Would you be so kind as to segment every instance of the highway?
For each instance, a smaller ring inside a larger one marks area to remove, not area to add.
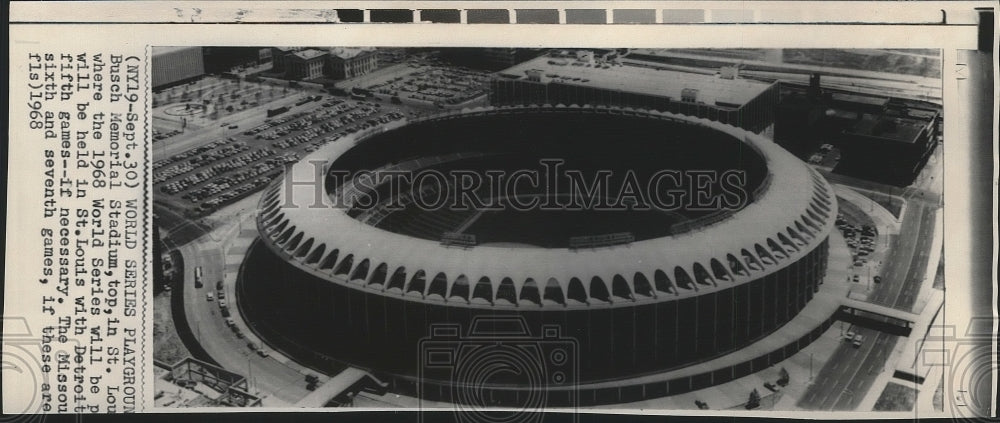
[[[855,409],[870,388],[881,371],[898,337],[863,328],[854,328],[854,332],[862,335],[866,339],[860,347],[854,347],[852,343],[846,341],[842,342],[827,364],[815,376],[805,394],[797,405],[802,408],[812,410],[828,410],[843,411]],[[847,323],[837,323],[837,325],[843,324],[845,333],[848,329]]]
[[[809,410],[854,410],[864,397],[885,365],[886,361],[896,344],[898,337],[866,328],[855,327],[849,329],[846,323],[837,323],[844,325],[844,331],[851,330],[865,338],[861,348],[856,348],[846,340],[824,365],[796,406]],[[921,201],[908,201],[899,235],[894,235],[880,271],[883,283],[873,285],[868,301],[910,312],[924,279],[930,254],[930,244],[933,237],[935,212]]]
[[[239,339],[226,324],[219,307],[217,298],[208,302],[205,294],[216,291],[216,282],[223,279],[225,270],[225,258],[221,248],[200,240],[180,247],[185,261],[184,296],[185,310],[192,332],[211,357],[228,370],[247,376],[252,392],[262,392],[266,395],[271,395],[285,403],[293,404],[308,394],[304,378],[305,374],[298,369],[282,363],[270,357],[261,357],[249,349],[247,339]],[[199,266],[203,268],[204,287],[198,288],[194,286],[194,269]],[[226,289],[229,294],[225,300],[231,305],[234,301],[231,289]]]

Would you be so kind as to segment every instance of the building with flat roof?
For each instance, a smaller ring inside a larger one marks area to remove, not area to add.
[[[517,65],[497,73],[493,84],[492,105],[544,104],[585,104],[651,109],[701,117],[729,124],[759,133],[771,126],[778,100],[777,84],[741,79],[736,68],[727,68],[718,74],[685,72],[668,69],[656,63],[633,60],[622,62],[586,50],[571,52],[554,52]]]
[[[841,155],[836,172],[897,185],[909,185],[921,171],[937,145],[940,131],[941,107],[929,102],[863,94],[820,88],[820,78],[814,75],[808,87],[792,84],[783,84],[778,116],[775,128],[775,138],[778,143],[801,157],[810,156],[823,142],[839,147]]]
[[[152,52],[153,57],[152,70],[152,85],[154,89],[165,87],[198,78],[206,73],[202,47],[153,47]]]

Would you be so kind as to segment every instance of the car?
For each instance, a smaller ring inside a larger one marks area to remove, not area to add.
[[[855,275],[852,277],[852,281],[856,283],[859,282],[860,278],[859,275]]]
[[[236,328],[234,328],[234,332],[235,336],[239,339],[243,339],[244,337],[244,335],[240,329]]]
[[[881,283],[881,277],[879,276],[874,276],[873,279],[874,283],[879,284],[877,283]]]
[[[257,354],[261,357],[265,358],[269,356],[269,353],[263,349],[258,349],[257,352]]]
[[[252,351],[257,351],[258,349],[258,347],[256,343],[252,342],[248,342],[247,347]]]
[[[222,308],[227,308],[228,305],[226,301],[222,299],[221,298],[218,302],[219,307]]]
[[[856,334],[855,333],[853,330],[848,330],[846,334],[845,335],[845,340],[848,341],[852,341]]]
[[[210,301],[208,302],[214,301],[214,294],[210,292],[206,294],[206,301]]]
[[[219,290],[217,293],[217,298],[221,300],[225,298],[225,294],[223,290]]]
[[[226,318],[225,321],[228,327],[233,327],[235,326],[235,320],[232,318]]]
[[[860,347],[863,343],[864,339],[863,335],[857,334],[854,338],[852,344],[853,342],[854,347]]]

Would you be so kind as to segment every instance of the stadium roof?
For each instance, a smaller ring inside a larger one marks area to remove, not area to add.
[[[649,61],[649,66],[643,66],[641,60],[629,59],[625,64],[611,65],[607,69],[594,65],[588,66],[586,61],[546,56],[541,56],[499,72],[500,75],[522,79],[527,79],[528,71],[537,70],[543,74],[542,83],[553,82],[666,97],[680,100],[684,89],[698,89],[698,101],[713,105],[719,102],[742,106],[765,91],[771,84],[756,81],[740,79],[725,79],[718,76],[663,69],[661,65]]]
[[[362,261],[367,262],[367,273],[384,263],[389,274],[404,267],[408,280],[416,271],[423,271],[428,282],[443,272],[449,288],[464,278],[470,286],[487,277],[494,293],[509,278],[518,293],[529,280],[541,287],[556,282],[565,294],[572,279],[580,279],[589,296],[591,282],[599,278],[611,293],[613,280],[624,278],[634,292],[635,276],[640,274],[651,284],[661,271],[673,282],[678,269],[694,279],[699,267],[710,272],[717,263],[728,263],[729,255],[738,258],[749,256],[761,269],[748,269],[747,274],[729,274],[729,281],[714,278],[711,285],[694,284],[692,289],[674,288],[671,294],[659,293],[640,301],[667,301],[721,290],[771,274],[800,259],[826,241],[836,216],[836,201],[831,187],[820,175],[771,140],[741,129],[705,119],[665,113],[585,106],[528,106],[508,108],[480,108],[447,113],[423,120],[458,118],[462,115],[482,115],[544,108],[585,113],[621,113],[644,114],[652,118],[679,120],[724,132],[760,151],[771,175],[768,186],[754,201],[729,218],[683,233],[616,246],[592,249],[527,249],[483,244],[469,249],[444,247],[439,243],[381,230],[350,217],[342,208],[335,207],[331,198],[313,184],[301,182],[317,180],[316,160],[328,165],[364,138],[355,135],[326,145],[297,163],[284,176],[297,184],[277,183],[262,196],[258,225],[264,242],[274,251],[303,270],[327,280],[359,289],[379,289],[389,295],[387,287],[349,279]],[[573,307],[616,306],[633,303],[629,301],[605,303],[590,300],[585,304],[566,304]],[[452,302],[447,304],[475,307],[491,307],[496,305]],[[405,298],[417,301],[445,301],[422,296]],[[347,262],[347,275],[333,274]],[[330,257],[336,262],[328,267],[321,265]]]

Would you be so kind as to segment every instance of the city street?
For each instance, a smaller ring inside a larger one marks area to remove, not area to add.
[[[211,357],[226,369],[246,376],[253,392],[262,392],[265,404],[284,405],[293,404],[308,394],[304,379],[306,372],[294,364],[286,364],[271,357],[262,357],[250,350],[247,338],[239,339],[227,325],[219,307],[218,298],[208,301],[205,296],[209,293],[216,294],[216,282],[225,279],[227,271],[226,253],[210,235],[179,248],[185,259],[185,279],[184,296],[185,310],[192,332]],[[198,266],[202,267],[204,284],[201,288],[194,288],[194,271]],[[228,295],[225,299],[230,306],[235,318],[239,318],[234,306],[233,289],[227,289]],[[232,231],[232,226],[216,230],[220,233]],[[270,351],[265,345],[265,350]]]

